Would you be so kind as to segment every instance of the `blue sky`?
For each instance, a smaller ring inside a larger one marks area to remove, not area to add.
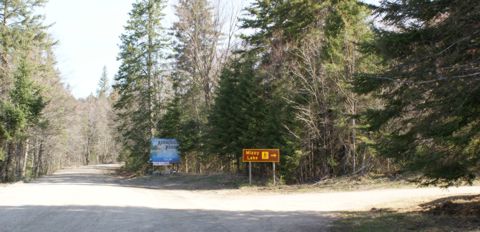
[[[128,13],[134,0],[49,0],[44,10],[47,24],[53,24],[49,31],[59,43],[55,48],[55,52],[58,62],[57,67],[61,74],[63,81],[68,84],[73,94],[77,98],[83,98],[96,91],[97,84],[102,72],[103,66],[106,66],[111,81],[117,70],[119,64],[116,58],[118,53],[119,37],[123,31],[123,27],[128,19]],[[169,0],[166,11],[166,26],[174,20],[173,7],[175,0]],[[223,0],[237,5],[241,4],[245,5],[249,0]],[[379,0],[364,0],[368,2],[376,2]],[[226,11],[232,7],[226,7]]]
[[[119,36],[122,32],[124,23],[126,22],[131,5],[132,0],[50,0],[45,7],[46,23],[48,24],[55,23],[50,29],[50,32],[59,43],[55,48],[55,52],[58,62],[57,67],[60,71],[62,78],[70,87],[75,97],[85,97],[95,92],[97,83],[102,71],[103,66],[107,66],[110,78],[112,78],[118,66],[116,56],[118,52]]]

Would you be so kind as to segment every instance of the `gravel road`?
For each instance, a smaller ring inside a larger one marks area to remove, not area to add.
[[[163,188],[156,186],[137,186],[126,183],[111,175],[104,174],[117,167],[113,165],[98,165],[60,171],[53,175],[41,178],[32,183],[21,183],[0,186],[0,232],[85,232],[104,231],[108,232],[179,231],[203,231],[207,232],[228,231],[236,232],[275,231],[326,231],[338,212],[368,210],[372,208],[397,207],[407,207],[423,202],[446,196],[465,194],[480,194],[480,186],[445,189],[432,188],[410,189],[390,189],[350,192],[304,193],[288,193],[258,192],[238,190],[189,190],[167,186]]]

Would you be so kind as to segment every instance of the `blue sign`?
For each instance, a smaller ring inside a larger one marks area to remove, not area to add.
[[[176,139],[154,138],[151,139],[150,160],[154,166],[159,166],[168,165],[178,163],[180,163],[180,156],[178,150],[179,145]]]

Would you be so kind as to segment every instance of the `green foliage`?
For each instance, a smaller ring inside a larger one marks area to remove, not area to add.
[[[377,28],[377,40],[372,44],[376,53],[382,55],[387,66],[383,71],[374,74],[362,75],[356,83],[359,92],[376,94],[384,103],[384,107],[371,110],[367,115],[370,119],[372,130],[380,130],[385,134],[377,144],[381,154],[396,158],[398,162],[404,164],[405,170],[422,174],[421,182],[425,184],[433,184],[450,185],[464,181],[469,182],[478,176],[480,158],[478,150],[478,141],[480,124],[480,89],[478,84],[480,67],[478,58],[480,45],[478,21],[480,17],[480,7],[476,1],[386,1],[376,10],[386,27]]]
[[[167,104],[165,116],[164,114],[162,118],[159,122],[159,125],[156,127],[159,129],[157,129],[159,136],[166,138],[178,138],[182,135],[181,126],[181,112],[179,103],[180,99],[177,95],[169,104]]]
[[[99,81],[98,85],[97,94],[98,97],[105,97],[108,95],[110,88],[109,82],[108,79],[108,75],[106,66],[104,66],[103,69],[102,74]]]
[[[181,154],[185,154],[191,152],[199,151],[201,149],[199,144],[201,143],[200,131],[199,127],[201,126],[197,121],[192,119],[189,115],[184,115],[181,109],[182,108],[180,96],[176,95],[172,101],[168,105],[167,103],[166,112],[161,119],[158,124],[157,129],[158,136],[165,138],[176,138],[179,142],[179,149]]]
[[[209,118],[209,148],[210,152],[219,154],[227,160],[235,160],[239,162],[242,148],[255,147],[262,144],[264,128],[263,123],[265,119],[266,103],[262,98],[263,90],[261,83],[261,79],[256,75],[254,67],[255,61],[252,57],[245,57],[237,60],[233,60],[228,66],[224,68],[220,80],[215,103]]]
[[[43,111],[47,104],[40,86],[44,72],[43,68],[47,66],[43,60],[38,59],[38,54],[50,49],[52,43],[48,38],[46,31],[47,27],[43,25],[42,16],[37,14],[37,8],[43,6],[46,1],[42,0],[19,0],[17,1],[0,1],[0,42],[0,140],[3,157],[5,161],[0,166],[0,176],[3,181],[13,181],[24,177],[25,172],[18,167],[25,167],[26,161],[20,159],[14,150],[25,146],[26,141],[34,136],[28,133],[41,124]]]
[[[209,116],[209,127],[207,143],[207,148],[210,153],[218,154],[223,159],[227,161],[234,161],[237,165],[237,172],[240,168],[240,161],[242,149],[247,148],[280,148],[282,151],[282,157],[287,157],[293,154],[291,146],[287,139],[287,132],[284,126],[286,120],[283,105],[278,96],[268,91],[269,85],[265,83],[266,77],[257,67],[258,57],[252,53],[245,53],[230,61],[228,65],[223,69],[220,78],[219,86],[217,90],[215,103]],[[286,175],[292,170],[282,169],[282,173]],[[288,159],[282,159],[282,163],[288,162]],[[261,172],[265,172],[264,168]]]
[[[14,76],[15,84],[10,94],[11,102],[5,101],[0,102],[0,114],[1,112],[0,121],[0,137],[6,140],[9,140],[23,132],[25,132],[26,128],[37,122],[46,103],[44,102],[42,97],[39,93],[39,89],[35,87],[31,80],[31,72],[28,67],[25,60],[19,64],[19,66]]]
[[[159,107],[157,99],[155,97],[159,87],[158,79],[161,74],[161,59],[166,57],[162,50],[167,46],[163,31],[161,24],[163,17],[162,11],[165,7],[165,1],[161,0],[140,0],[133,4],[133,8],[130,14],[130,18],[126,25],[124,34],[121,37],[121,41],[119,58],[121,65],[115,79],[117,83],[113,86],[119,96],[114,106],[118,117],[119,125],[118,129],[121,134],[121,138],[124,148],[129,156],[126,163],[135,169],[139,169],[147,164],[149,157],[149,144],[154,132],[159,116],[157,112]]]
[[[0,129],[0,133],[2,140],[10,140],[18,133],[20,129],[24,127],[26,123],[25,118],[24,112],[23,112],[10,103],[1,102],[0,107],[0,123],[1,121]]]
[[[35,86],[31,79],[32,77],[32,72],[29,67],[25,60],[21,62],[15,75],[15,79],[14,88],[11,93],[11,97],[14,104],[18,105],[18,106],[25,114],[26,120],[31,123],[35,123],[38,119],[42,111],[46,104],[44,101],[39,88]]]
[[[292,40],[301,39],[302,35],[303,35],[316,25],[322,6],[318,1],[308,0],[293,0],[289,1],[277,0],[256,0],[250,7],[246,8],[248,15],[242,19],[242,28],[254,28],[259,30],[252,35],[242,37],[256,49],[261,48],[266,49],[270,43],[270,41],[280,36]]]
[[[174,37],[173,41],[172,58],[174,58],[173,69],[169,80],[172,84],[173,96],[169,97],[165,113],[158,123],[158,135],[177,138],[180,143],[180,152],[184,158],[187,171],[201,172],[202,168],[211,164],[207,161],[211,158],[216,159],[213,155],[205,153],[207,130],[207,117],[213,101],[213,90],[216,85],[217,75],[216,71],[219,60],[219,52],[217,47],[221,33],[219,32],[213,9],[210,2],[206,0],[180,0],[175,6],[175,13],[178,19],[173,25],[172,33]]]
[[[366,153],[373,154],[362,142],[372,139],[367,133],[358,129],[364,127],[364,123],[358,115],[370,102],[369,97],[360,97],[353,93],[351,84],[356,72],[375,69],[374,56],[363,55],[362,44],[373,38],[367,23],[369,11],[366,7],[356,1],[325,1],[321,2],[305,0],[293,1],[269,1],[257,0],[246,10],[250,13],[242,21],[242,28],[254,29],[255,33],[243,37],[253,49],[247,52],[258,54],[260,64],[255,70],[255,74],[261,78],[264,91],[263,97],[266,101],[266,123],[261,131],[268,140],[266,146],[281,147],[283,157],[281,172],[287,177],[289,182],[296,181],[310,181],[329,176],[340,175],[356,171],[355,163],[362,157],[362,168],[366,170]]]

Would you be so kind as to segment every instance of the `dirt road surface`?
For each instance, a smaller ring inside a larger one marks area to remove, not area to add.
[[[98,165],[60,171],[51,176],[44,177],[32,183],[22,183],[0,186],[0,232],[86,232],[103,231],[107,232],[180,231],[206,231],[210,232],[225,231],[239,232],[272,231],[328,231],[329,224],[334,220],[338,212],[368,210],[372,208],[397,207],[408,207],[426,201],[452,195],[480,194],[480,186],[445,189],[433,188],[409,189],[390,189],[350,192],[298,193],[259,192],[240,190],[189,190],[169,184],[169,186],[155,186],[135,185],[105,173],[116,167],[109,165]]]

